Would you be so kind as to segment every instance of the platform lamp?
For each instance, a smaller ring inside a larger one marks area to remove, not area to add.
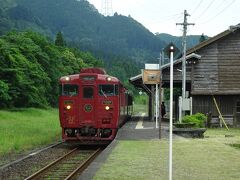
[[[174,46],[170,46],[169,50],[170,56],[170,112],[169,129],[169,180],[172,180],[172,130],[173,126],[172,128],[173,118],[173,60]]]

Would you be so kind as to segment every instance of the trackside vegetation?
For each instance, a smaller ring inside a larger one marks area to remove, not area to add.
[[[182,180],[222,179],[235,180],[239,179],[240,175],[239,169],[240,165],[239,156],[240,158],[240,149],[238,148],[240,141],[240,129],[230,129],[230,131],[223,129],[208,129],[205,134],[209,138],[199,139],[192,139],[178,138],[173,140],[173,179]],[[161,179],[168,179],[168,142],[167,138],[162,140],[140,141],[120,140],[106,161],[96,174],[94,178],[95,180],[106,179],[141,179],[143,180],[152,179],[156,180]],[[224,136],[231,133],[232,137],[226,137]]]
[[[94,56],[87,52],[83,52],[78,50],[69,48],[64,46],[56,45],[52,41],[37,33],[28,31],[26,32],[10,32],[7,34],[0,37],[0,108],[23,107],[37,107],[56,106],[59,88],[58,85],[58,81],[60,77],[65,75],[79,73],[80,69],[84,67],[89,67],[102,66],[103,62],[95,58]]]
[[[48,109],[46,110],[42,109],[28,108],[26,109],[17,109],[9,111],[5,111],[1,110],[0,113],[0,156],[11,153],[18,153],[27,150],[35,148],[42,145],[48,144],[61,139],[61,131],[59,123],[58,113],[58,109]]]

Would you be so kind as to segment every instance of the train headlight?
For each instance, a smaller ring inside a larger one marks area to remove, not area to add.
[[[107,81],[111,81],[113,79],[111,77],[107,77]]]
[[[73,130],[72,132],[72,129],[67,129],[66,128],[65,133],[70,134],[72,134]]]
[[[105,106],[105,110],[109,111],[108,110],[111,108],[109,106]]]
[[[65,77],[65,80],[68,81],[70,80],[70,77],[66,76],[68,77]]]
[[[67,105],[66,108],[68,110],[70,110],[72,108],[71,105]]]

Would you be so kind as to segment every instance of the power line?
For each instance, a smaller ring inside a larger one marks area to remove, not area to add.
[[[222,12],[224,8],[225,9],[227,5],[226,6],[226,2],[230,2],[227,0],[223,0],[221,1],[217,1],[217,5],[216,3],[213,7],[212,5],[212,10],[214,7],[214,10],[213,11],[208,11],[211,18],[207,17],[206,17],[202,19],[201,17],[201,23],[200,21],[199,23],[200,19],[198,21],[198,25],[201,25],[210,21],[214,19],[213,17],[217,15],[217,13],[218,15],[221,10]],[[200,27],[198,26],[199,27],[195,26],[193,26],[195,27],[191,28],[191,32],[194,32],[192,31],[197,30],[195,29]],[[231,17],[231,19],[235,19],[238,18],[239,20],[239,17]],[[228,18],[230,18],[229,15]],[[238,22],[237,19],[236,22]],[[232,3],[231,1],[230,3]],[[209,13],[211,12],[211,14]],[[203,33],[202,31],[201,33]]]
[[[191,14],[192,16],[200,6],[202,4],[203,0],[200,0],[200,1],[194,9]]]
[[[210,18],[206,21],[199,24],[205,24],[211,21],[221,14],[231,6],[236,0],[234,0],[226,6],[223,8],[225,9],[223,9],[214,16]]]
[[[177,13],[179,14],[175,14],[167,16],[160,17],[155,20],[153,20],[149,23],[154,24],[155,24],[164,22],[173,20],[176,21],[180,18],[181,18],[181,17],[183,13]],[[162,20],[159,20],[160,19]]]
[[[206,8],[206,9],[203,10],[200,15],[196,18],[195,18],[194,22],[195,21],[204,15],[214,2],[216,0],[212,0],[208,5]]]
[[[218,4],[212,8],[214,10],[208,11],[210,15],[214,14],[214,12],[216,12],[220,9],[225,5],[226,1],[229,1],[227,0],[223,0],[221,1],[217,1]],[[207,18],[204,18],[205,19],[209,19],[209,17],[205,17]],[[199,19],[203,19],[203,18],[199,18],[198,20],[199,22]]]

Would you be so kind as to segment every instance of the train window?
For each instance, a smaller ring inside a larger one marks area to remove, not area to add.
[[[119,93],[119,86],[117,85],[115,85],[115,95],[118,95]]]
[[[95,79],[95,77],[93,76],[84,76],[83,75],[82,80],[87,81],[94,81]]]
[[[77,96],[78,94],[78,85],[72,84],[61,84],[60,87],[60,95],[67,96]]]
[[[94,92],[92,87],[84,87],[83,90],[83,98],[93,99],[91,98],[93,98],[93,94]]]
[[[99,95],[104,96],[111,96],[118,95],[118,85],[109,84],[105,84],[103,85],[99,85]]]

